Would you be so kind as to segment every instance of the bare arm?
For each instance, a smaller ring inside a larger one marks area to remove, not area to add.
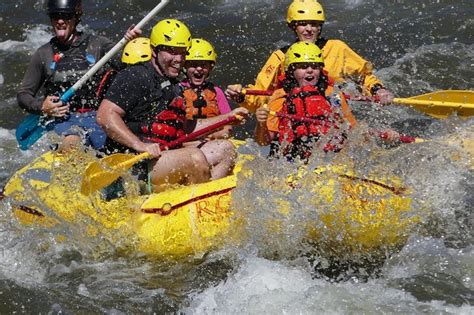
[[[245,122],[245,119],[248,115],[248,110],[242,107],[233,110],[229,113],[210,118],[198,120],[197,124],[194,130],[195,131],[197,131],[206,127],[214,124],[228,118],[229,117],[234,116],[238,116],[242,119],[237,120],[237,124]]]
[[[121,144],[138,152],[148,152],[154,156],[159,156],[160,154],[159,146],[156,144],[147,144],[141,141],[126,125],[123,119],[125,112],[121,107],[107,99],[104,99],[101,104],[97,112],[97,122],[105,131],[108,137]]]
[[[270,132],[267,127],[267,121],[269,113],[269,109],[265,106],[264,106],[257,108],[256,115],[257,122],[254,139],[260,145],[265,146],[270,144],[275,135],[275,133],[274,132]]]
[[[208,138],[213,139],[227,139],[231,137],[232,135],[232,126],[226,125],[228,126],[225,126],[220,130],[213,133],[207,136]]]

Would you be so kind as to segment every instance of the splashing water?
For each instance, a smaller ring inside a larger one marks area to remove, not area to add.
[[[399,248],[383,248],[383,259],[355,255],[349,250],[338,249],[331,242],[344,240],[345,233],[322,234],[320,241],[325,247],[314,253],[314,243],[308,240],[308,221],[323,232],[334,220],[321,221],[344,197],[344,184],[333,185],[333,201],[325,204],[311,189],[319,177],[304,173],[297,188],[289,190],[287,176],[298,173],[296,165],[267,162],[266,152],[252,144],[242,148],[255,156],[242,173],[234,193],[232,210],[246,221],[247,239],[239,244],[230,244],[203,257],[177,261],[153,261],[122,249],[121,238],[134,238],[128,234],[118,235],[100,230],[95,238],[89,235],[85,226],[95,224],[89,215],[81,214],[78,224],[70,224],[63,220],[53,229],[21,225],[12,213],[14,200],[0,200],[0,290],[2,294],[1,313],[25,312],[58,313],[234,313],[355,313],[473,314],[472,192],[473,188],[472,156],[466,153],[465,139],[472,139],[474,121],[451,117],[444,121],[436,121],[407,107],[393,105],[381,108],[374,104],[353,103],[358,118],[365,121],[362,125],[382,129],[390,126],[404,133],[430,140],[422,143],[388,147],[373,139],[366,139],[362,130],[355,130],[348,140],[348,151],[336,156],[315,153],[309,166],[310,170],[332,164],[349,164],[358,177],[370,177],[407,188],[411,207],[404,218],[417,218],[421,221],[406,235],[407,239]],[[324,2],[327,20],[323,29],[323,36],[343,39],[357,52],[374,64],[377,74],[396,95],[403,97],[440,89],[472,89],[472,13],[470,0],[460,0],[454,5],[441,1],[382,2],[347,0]],[[219,58],[211,79],[222,87],[234,83],[251,84],[271,51],[291,43],[295,37],[285,24],[287,1],[209,1],[172,1],[156,20],[166,17],[182,18],[191,28],[194,36],[207,38],[215,45]],[[3,185],[13,173],[47,150],[53,138],[44,138],[30,152],[19,152],[14,137],[14,128],[24,115],[16,105],[16,92],[33,51],[50,39],[48,19],[43,10],[44,1],[21,0],[16,2],[5,1],[0,4],[0,72],[5,81],[0,86],[0,104],[4,111],[0,118],[0,180]],[[84,2],[84,26],[117,41],[130,24],[134,23],[150,9],[149,0]],[[27,186],[30,202],[54,218],[60,219],[35,191]],[[79,172],[70,172],[67,183],[77,188]],[[348,263],[336,262],[329,257],[339,253]],[[253,125],[240,130],[238,134],[252,135]],[[321,183],[338,182],[338,176],[327,176]],[[62,241],[60,235],[67,235],[69,242]],[[368,203],[385,199],[378,197]]]

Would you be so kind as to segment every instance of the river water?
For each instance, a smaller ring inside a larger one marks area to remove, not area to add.
[[[135,313],[237,313],[416,314],[474,314],[474,274],[473,209],[474,176],[458,139],[472,137],[474,130],[474,119],[462,120],[454,117],[438,121],[406,107],[393,105],[382,108],[369,104],[353,104],[358,117],[377,127],[391,126],[406,134],[433,139],[429,142],[385,149],[376,143],[364,143],[358,136],[348,155],[355,160],[361,170],[382,169],[401,178],[413,190],[414,212],[429,208],[432,216],[423,222],[423,228],[414,230],[405,246],[374,268],[343,269],[337,277],[328,276],[317,269],[305,258],[294,254],[295,243],[291,232],[277,244],[260,242],[257,236],[263,236],[259,224],[270,207],[264,200],[272,197],[272,191],[264,183],[276,173],[264,162],[264,152],[251,143],[242,149],[258,155],[249,167],[259,168],[260,178],[244,181],[236,190],[233,205],[250,218],[248,230],[255,235],[243,246],[214,252],[205,257],[176,262],[151,261],[142,257],[124,257],[115,253],[113,243],[93,254],[93,240],[80,237],[70,243],[56,243],[54,233],[19,225],[13,217],[7,200],[0,203],[0,313],[105,313],[112,314]],[[378,75],[397,96],[405,97],[443,89],[474,89],[474,7],[471,0],[370,1],[366,0],[323,1],[328,21],[322,30],[325,36],[344,40],[361,55],[373,62]],[[208,38],[217,48],[218,62],[213,75],[214,82],[222,86],[233,83],[251,83],[271,51],[292,41],[293,37],[285,23],[287,1],[267,0],[185,0],[172,2],[155,18],[173,17],[184,21],[190,28],[194,36]],[[4,184],[13,173],[48,148],[46,137],[30,151],[20,152],[14,138],[14,129],[23,116],[16,103],[16,93],[32,52],[51,38],[48,20],[43,11],[44,1],[26,0],[5,0],[0,3],[0,158],[0,184]],[[84,1],[83,26],[118,41],[129,24],[139,21],[154,5],[149,1],[127,0]],[[238,131],[240,138],[249,135],[253,127],[247,125]]]

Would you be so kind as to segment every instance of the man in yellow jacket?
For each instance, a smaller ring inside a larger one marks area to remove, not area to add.
[[[363,93],[367,95],[376,95],[382,104],[389,103],[393,100],[393,94],[384,88],[382,82],[372,73],[373,69],[372,64],[364,59],[351,49],[347,44],[340,40],[327,39],[320,37],[321,30],[325,20],[324,8],[319,3],[314,0],[294,0],[288,8],[287,19],[288,26],[295,32],[298,41],[314,43],[322,50],[325,65],[324,69],[328,74],[331,81],[340,82],[349,79],[359,83],[363,89]],[[251,89],[262,90],[273,90],[278,88],[281,77],[284,73],[284,66],[285,54],[290,45],[287,46],[274,52],[273,52],[260,72],[257,77],[255,85],[250,87]],[[251,96],[249,95],[244,98],[241,85],[229,85],[226,91],[226,94],[250,110],[254,111],[268,101],[268,97],[262,96]]]

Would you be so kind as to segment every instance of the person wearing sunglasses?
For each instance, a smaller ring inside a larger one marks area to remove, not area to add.
[[[77,30],[83,13],[81,0],[47,0],[47,12],[55,36],[46,44],[42,46],[34,53],[23,79],[17,97],[18,103],[20,107],[30,113],[43,115],[54,121],[54,131],[64,137],[59,147],[59,151],[67,151],[77,147],[81,142],[96,149],[103,147],[106,137],[102,129],[97,125],[95,116],[100,100],[99,86],[104,85],[103,77],[106,72],[106,67],[100,71],[77,91],[68,103],[64,104],[59,100],[60,96],[82,77],[88,69],[106,54],[114,45],[111,41],[104,37]],[[138,37],[142,31],[132,25],[127,31],[125,35],[129,40]],[[117,69],[122,67],[119,57],[112,60],[110,66]]]
[[[302,41],[315,44],[321,49],[325,62],[324,68],[332,82],[337,83],[351,80],[357,83],[363,94],[377,96],[382,104],[389,104],[393,99],[393,94],[385,88],[383,84],[373,73],[373,68],[372,64],[357,54],[344,42],[340,40],[321,38],[322,28],[326,20],[324,10],[321,4],[314,0],[294,0],[288,8],[287,17],[287,23],[289,27],[296,34],[296,41]],[[257,77],[255,85],[248,88],[259,90],[275,90],[279,88],[284,77],[285,54],[290,45],[274,51],[260,72]],[[262,96],[242,95],[242,85],[236,84],[227,86],[226,94],[246,108],[254,110],[267,102],[269,97]]]

